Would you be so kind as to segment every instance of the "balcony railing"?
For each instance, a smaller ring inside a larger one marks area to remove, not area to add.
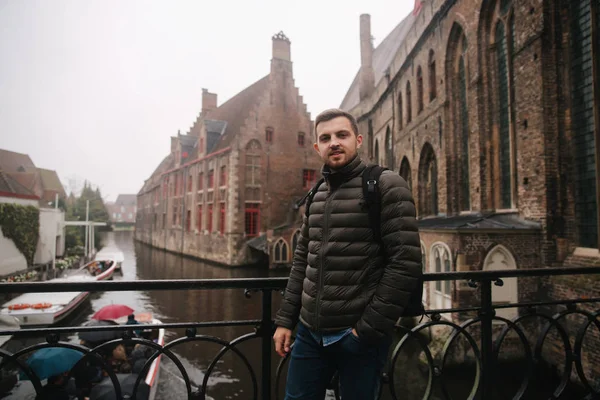
[[[574,380],[584,391],[580,398],[596,398],[600,393],[597,383],[599,376],[591,377],[588,369],[598,366],[592,361],[599,357],[597,344],[584,352],[585,343],[598,338],[600,312],[595,308],[600,298],[552,299],[499,305],[493,303],[493,285],[502,286],[502,278],[539,279],[562,275],[600,274],[600,267],[552,268],[500,271],[458,272],[425,274],[424,281],[455,281],[462,284],[476,303],[460,308],[428,310],[424,321],[408,326],[399,324],[397,341],[393,346],[383,379],[382,398],[403,399],[412,398],[469,399],[534,398],[532,385],[539,382],[539,369],[546,365],[555,369],[559,379],[542,382],[551,399],[567,398],[567,389]],[[13,354],[0,350],[0,367],[17,366],[32,382],[37,391],[41,391],[41,382],[19,357],[45,347],[64,347],[77,350],[102,363],[99,353],[107,344],[92,349],[60,340],[60,334],[89,331],[120,330],[124,336],[109,343],[143,344],[155,350],[144,366],[140,377],[145,375],[154,359],[159,356],[169,358],[181,373],[189,399],[205,399],[209,380],[218,362],[229,352],[234,353],[248,369],[252,388],[251,399],[279,399],[285,380],[283,374],[288,359],[282,359],[273,377],[272,370],[273,343],[272,295],[285,288],[287,278],[127,281],[68,283],[0,283],[0,293],[30,293],[79,291],[100,292],[123,291],[208,290],[243,289],[248,297],[257,292],[262,295],[262,313],[254,319],[230,321],[188,322],[144,326],[145,329],[185,329],[185,335],[160,346],[149,340],[132,337],[131,330],[137,326],[65,327],[0,331],[0,335],[27,336],[45,336],[46,342],[23,348]],[[189,342],[209,342],[222,347],[206,369],[202,385],[193,390],[187,370],[172,350],[178,346]],[[507,397],[498,390],[506,384],[502,381],[501,348],[509,341],[521,347],[523,352],[518,358],[520,382],[516,382],[516,390]],[[198,333],[199,328],[224,326],[253,326],[249,333],[230,341]],[[447,366],[461,360],[473,374],[460,398],[453,395],[451,386],[457,369]],[[424,371],[424,379],[420,386],[420,395],[408,394],[405,387],[399,394],[398,386],[405,370],[412,369]],[[240,344],[254,339],[261,342],[260,374],[254,371],[249,360],[239,348]],[[411,358],[419,366],[409,366],[400,361],[410,342],[420,356]],[[496,316],[496,309],[515,308],[520,310],[519,315],[511,320]],[[103,365],[114,385],[117,398],[122,398],[118,379],[109,366]],[[557,346],[564,353],[556,360],[543,360],[551,347],[555,354]],[[437,334],[447,329],[437,349],[431,348]],[[578,327],[572,324],[575,315],[584,317]],[[338,396],[334,377],[332,387]],[[452,346],[459,347],[453,356]],[[592,326],[598,330],[589,334]],[[461,337],[463,349],[458,345]]]

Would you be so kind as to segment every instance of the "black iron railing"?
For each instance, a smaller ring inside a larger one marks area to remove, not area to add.
[[[397,341],[392,349],[384,377],[383,398],[401,399],[414,398],[477,399],[532,398],[532,386],[542,365],[558,373],[556,381],[545,381],[546,390],[550,384],[548,399],[562,399],[573,380],[586,392],[579,398],[596,398],[600,395],[593,363],[584,360],[600,358],[600,354],[592,354],[599,346],[593,346],[585,355],[583,348],[588,339],[597,340],[597,335],[588,333],[593,326],[600,332],[599,311],[587,311],[599,302],[600,298],[552,299],[498,305],[493,302],[492,285],[503,286],[502,278],[547,278],[561,275],[600,274],[600,267],[586,268],[552,268],[521,270],[437,273],[424,275],[425,282],[442,281],[466,282],[476,304],[455,308],[428,310],[425,322],[419,322],[413,327],[399,324]],[[248,297],[259,291],[262,296],[262,312],[256,319],[224,321],[172,323],[157,325],[144,325],[145,329],[185,329],[185,335],[160,346],[150,340],[134,337],[131,331],[138,326],[68,327],[0,331],[0,335],[27,336],[45,336],[46,342],[23,348],[13,354],[0,350],[0,369],[10,366],[19,369],[31,380],[37,392],[41,390],[41,382],[19,357],[45,347],[66,347],[80,351],[90,360],[106,370],[115,387],[116,398],[124,398],[116,375],[100,355],[105,348],[119,342],[129,345],[141,344],[155,350],[145,363],[135,385],[137,389],[156,357],[168,357],[181,373],[189,399],[202,399],[206,397],[208,382],[218,363],[228,351],[238,357],[248,370],[252,386],[251,399],[269,400],[280,396],[287,359],[282,359],[273,378],[271,373],[273,348],[272,294],[285,288],[287,278],[257,278],[248,279],[175,280],[60,283],[0,283],[0,293],[31,293],[81,291],[96,292],[119,291],[208,290],[243,289]],[[206,369],[202,384],[194,391],[185,367],[172,350],[179,345],[190,342],[208,342],[219,345],[221,349]],[[514,392],[507,397],[497,386],[503,384],[498,378],[501,348],[508,340],[523,348],[518,362],[523,372]],[[399,362],[411,341],[420,356],[412,358],[425,373],[419,395],[408,396],[405,389],[400,396],[397,383],[405,374],[400,372],[411,367]],[[102,330],[123,331],[123,337],[92,349],[76,344],[60,341],[60,334]],[[458,397],[452,394],[451,381],[456,370],[448,367],[453,345],[460,347],[456,358],[470,365],[473,374],[465,393]],[[230,342],[214,336],[198,334],[198,329],[221,326],[247,326],[255,328]],[[248,359],[239,348],[240,344],[252,339],[261,340],[261,371],[258,378]],[[496,316],[496,311],[504,308],[518,308],[520,314],[511,320]],[[549,347],[555,350],[557,345],[563,349],[564,354],[557,360],[543,360]],[[447,331],[442,344],[436,349],[432,348],[435,332]],[[584,321],[575,327],[572,322],[572,315],[582,316]],[[331,388],[336,389],[335,378]],[[458,346],[461,337],[463,347]]]

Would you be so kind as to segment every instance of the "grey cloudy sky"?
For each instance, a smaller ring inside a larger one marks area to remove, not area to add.
[[[218,103],[222,103],[269,72],[272,34],[282,31],[290,38],[295,81],[313,117],[321,110],[339,105],[360,65],[359,14],[370,13],[375,46],[413,9],[413,0],[392,1],[362,0],[249,1],[49,0],[0,0],[0,148],[29,154],[38,167],[56,170],[65,184],[75,177],[81,184],[85,178],[100,187],[104,196],[113,201],[119,193],[136,193],[169,150],[171,135],[189,130],[201,108],[201,89],[206,88],[218,94]]]

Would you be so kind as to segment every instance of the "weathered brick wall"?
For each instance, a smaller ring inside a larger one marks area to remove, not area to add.
[[[366,135],[369,119],[373,124],[374,143],[379,143],[379,161],[385,165],[385,135],[387,128],[391,128],[394,140],[394,161],[389,167],[399,171],[401,160],[406,157],[410,164],[413,192],[418,207],[420,200],[418,188],[424,178],[419,179],[420,156],[425,143],[432,144],[437,162],[438,208],[440,214],[456,214],[459,210],[459,190],[457,170],[462,158],[457,140],[460,136],[456,122],[457,85],[455,76],[457,49],[463,34],[468,44],[465,54],[469,135],[469,169],[471,210],[499,209],[498,135],[498,99],[494,70],[497,66],[490,45],[493,41],[498,1],[457,0],[449,1],[426,2],[390,67],[390,80],[381,79],[371,97],[351,111],[360,119],[362,132]],[[513,178],[515,185],[514,206],[522,217],[540,222],[542,227],[541,265],[549,265],[556,261],[556,225],[574,216],[567,202],[559,204],[556,199],[557,183],[562,176],[562,187],[566,185],[564,170],[560,169],[558,133],[565,124],[561,118],[564,79],[557,79],[557,74],[564,74],[558,42],[567,40],[557,34],[560,30],[558,1],[526,0],[512,3],[513,33],[512,70],[513,88],[511,100],[516,113],[510,118],[515,156]],[[431,102],[429,96],[430,84],[428,66],[430,51],[436,55],[436,97]],[[416,75],[419,66],[423,71],[423,112],[418,112]],[[412,121],[407,122],[406,82],[411,82],[411,97]],[[399,121],[397,95],[403,95],[403,122]],[[361,154],[367,159],[367,145]]]
[[[286,46],[286,41],[278,41],[278,57],[273,58],[266,90],[254,98],[244,100],[252,102],[251,110],[238,132],[227,132],[236,135],[227,153],[201,161],[205,181],[209,169],[214,169],[215,187],[213,194],[213,231],[219,231],[219,207],[222,200],[226,203],[225,233],[206,232],[208,190],[206,184],[202,193],[197,192],[197,170],[192,167],[190,171],[193,180],[192,193],[185,189],[185,211],[191,210],[191,230],[185,233],[180,224],[173,226],[172,222],[167,224],[166,231],[163,227],[153,228],[151,224],[138,224],[137,238],[146,243],[151,243],[167,250],[227,264],[239,265],[251,261],[245,250],[245,210],[246,162],[245,153],[246,145],[253,139],[260,143],[260,175],[261,193],[258,202],[261,206],[259,231],[263,232],[293,220],[292,203],[307,192],[303,185],[303,169],[312,169],[319,173],[321,162],[312,147],[314,140],[312,122],[297,88],[295,87],[291,60],[278,58],[289,53],[289,42],[287,52],[281,52],[281,46]],[[203,204],[203,231],[197,231],[196,206],[199,202]],[[224,192],[218,179],[221,165],[227,166],[227,185]],[[170,222],[174,198],[170,196],[166,204],[167,216]],[[156,207],[150,208],[143,212],[150,219],[155,209],[162,209],[166,205],[162,203]],[[267,128],[273,129],[273,141],[267,142],[265,132]],[[304,133],[304,145],[298,143],[298,133]]]

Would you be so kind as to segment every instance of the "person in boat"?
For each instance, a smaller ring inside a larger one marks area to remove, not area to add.
[[[132,367],[127,356],[126,348],[122,343],[118,343],[108,349],[107,353],[107,361],[115,373],[128,373],[132,372]],[[108,376],[107,372],[104,376]]]
[[[76,389],[74,388],[73,381],[68,378],[69,372],[62,373],[64,374],[52,376],[47,379],[47,384],[43,386],[42,391],[35,396],[35,400],[70,400],[75,398]]]
[[[126,347],[121,343],[119,343],[109,349],[108,353],[107,361],[112,368],[114,373],[140,373],[149,357],[153,354],[153,349],[147,346],[136,344],[133,349],[130,356],[127,355]],[[105,372],[104,377],[109,375]]]
[[[140,323],[135,319],[135,315],[134,314],[130,314],[125,324],[126,325],[140,325]],[[142,330],[140,330],[136,329],[134,332],[137,337],[141,337],[142,333]]]
[[[100,270],[101,270],[101,267],[99,263],[99,262],[94,261],[96,262],[91,263],[89,267],[88,268],[89,273],[94,276],[98,275]]]

